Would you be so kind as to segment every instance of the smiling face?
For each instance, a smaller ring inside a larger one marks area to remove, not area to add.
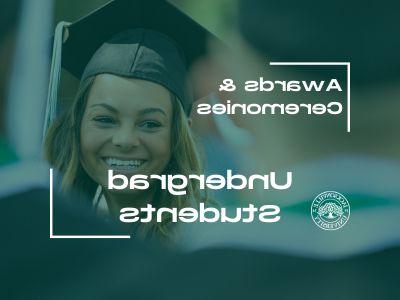
[[[171,149],[172,107],[170,92],[160,85],[143,80],[121,77],[109,74],[103,74],[97,76],[89,93],[81,125],[80,140],[81,162],[85,170],[92,179],[104,187],[108,185],[108,170],[113,169],[115,174],[122,174],[129,177],[135,174],[162,174],[171,158]]]

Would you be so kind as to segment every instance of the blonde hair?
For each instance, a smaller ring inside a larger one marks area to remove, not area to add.
[[[87,200],[92,198],[98,184],[92,180],[81,165],[80,156],[80,134],[81,124],[89,92],[93,84],[95,77],[89,77],[80,84],[76,97],[69,109],[64,112],[50,127],[45,137],[45,155],[47,160],[63,175],[61,184],[62,192],[76,192],[80,195],[85,195]],[[187,176],[191,174],[202,174],[202,167],[199,156],[186,115],[180,102],[174,94],[171,98],[173,112],[171,133],[171,158],[165,171],[166,174],[181,174]],[[198,207],[198,203],[207,201],[207,192],[201,192],[197,181],[189,181],[185,195],[179,196],[172,195],[165,190],[157,189],[152,206],[175,207],[179,209],[185,207]],[[170,241],[176,238],[176,233],[171,227],[171,219],[167,218],[161,223],[151,223],[141,228],[142,233],[147,237],[156,236],[163,241]]]

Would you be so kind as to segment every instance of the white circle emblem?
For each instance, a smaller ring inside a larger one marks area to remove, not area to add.
[[[346,224],[350,217],[350,205],[347,199],[341,194],[337,192],[333,191],[325,191],[314,198],[311,207],[311,216],[315,224],[319,227],[324,230],[336,230],[341,228]]]

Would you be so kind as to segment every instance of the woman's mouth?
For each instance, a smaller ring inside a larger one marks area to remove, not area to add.
[[[102,159],[109,168],[114,170],[127,171],[133,171],[141,167],[146,161],[147,160],[139,159],[129,159],[125,158],[107,157],[103,157]]]

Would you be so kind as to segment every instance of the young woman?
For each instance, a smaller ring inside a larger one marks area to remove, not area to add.
[[[50,128],[47,134],[45,144],[47,160],[62,173],[62,189],[67,192],[78,191],[88,196],[91,200],[91,205],[99,214],[103,213],[109,217],[118,219],[121,207],[143,207],[150,203],[155,207],[196,207],[199,202],[205,200],[195,182],[189,181],[185,196],[175,196],[160,188],[157,182],[151,182],[148,190],[108,190],[108,170],[130,177],[136,174],[150,175],[155,174],[201,174],[201,168],[198,154],[192,136],[187,115],[190,110],[191,101],[188,90],[184,61],[179,47],[165,35],[151,30],[137,29],[119,33],[99,48],[86,67],[74,102]],[[137,224],[135,231],[146,237],[156,237],[165,241],[174,241],[174,226],[168,218],[161,223]]]

